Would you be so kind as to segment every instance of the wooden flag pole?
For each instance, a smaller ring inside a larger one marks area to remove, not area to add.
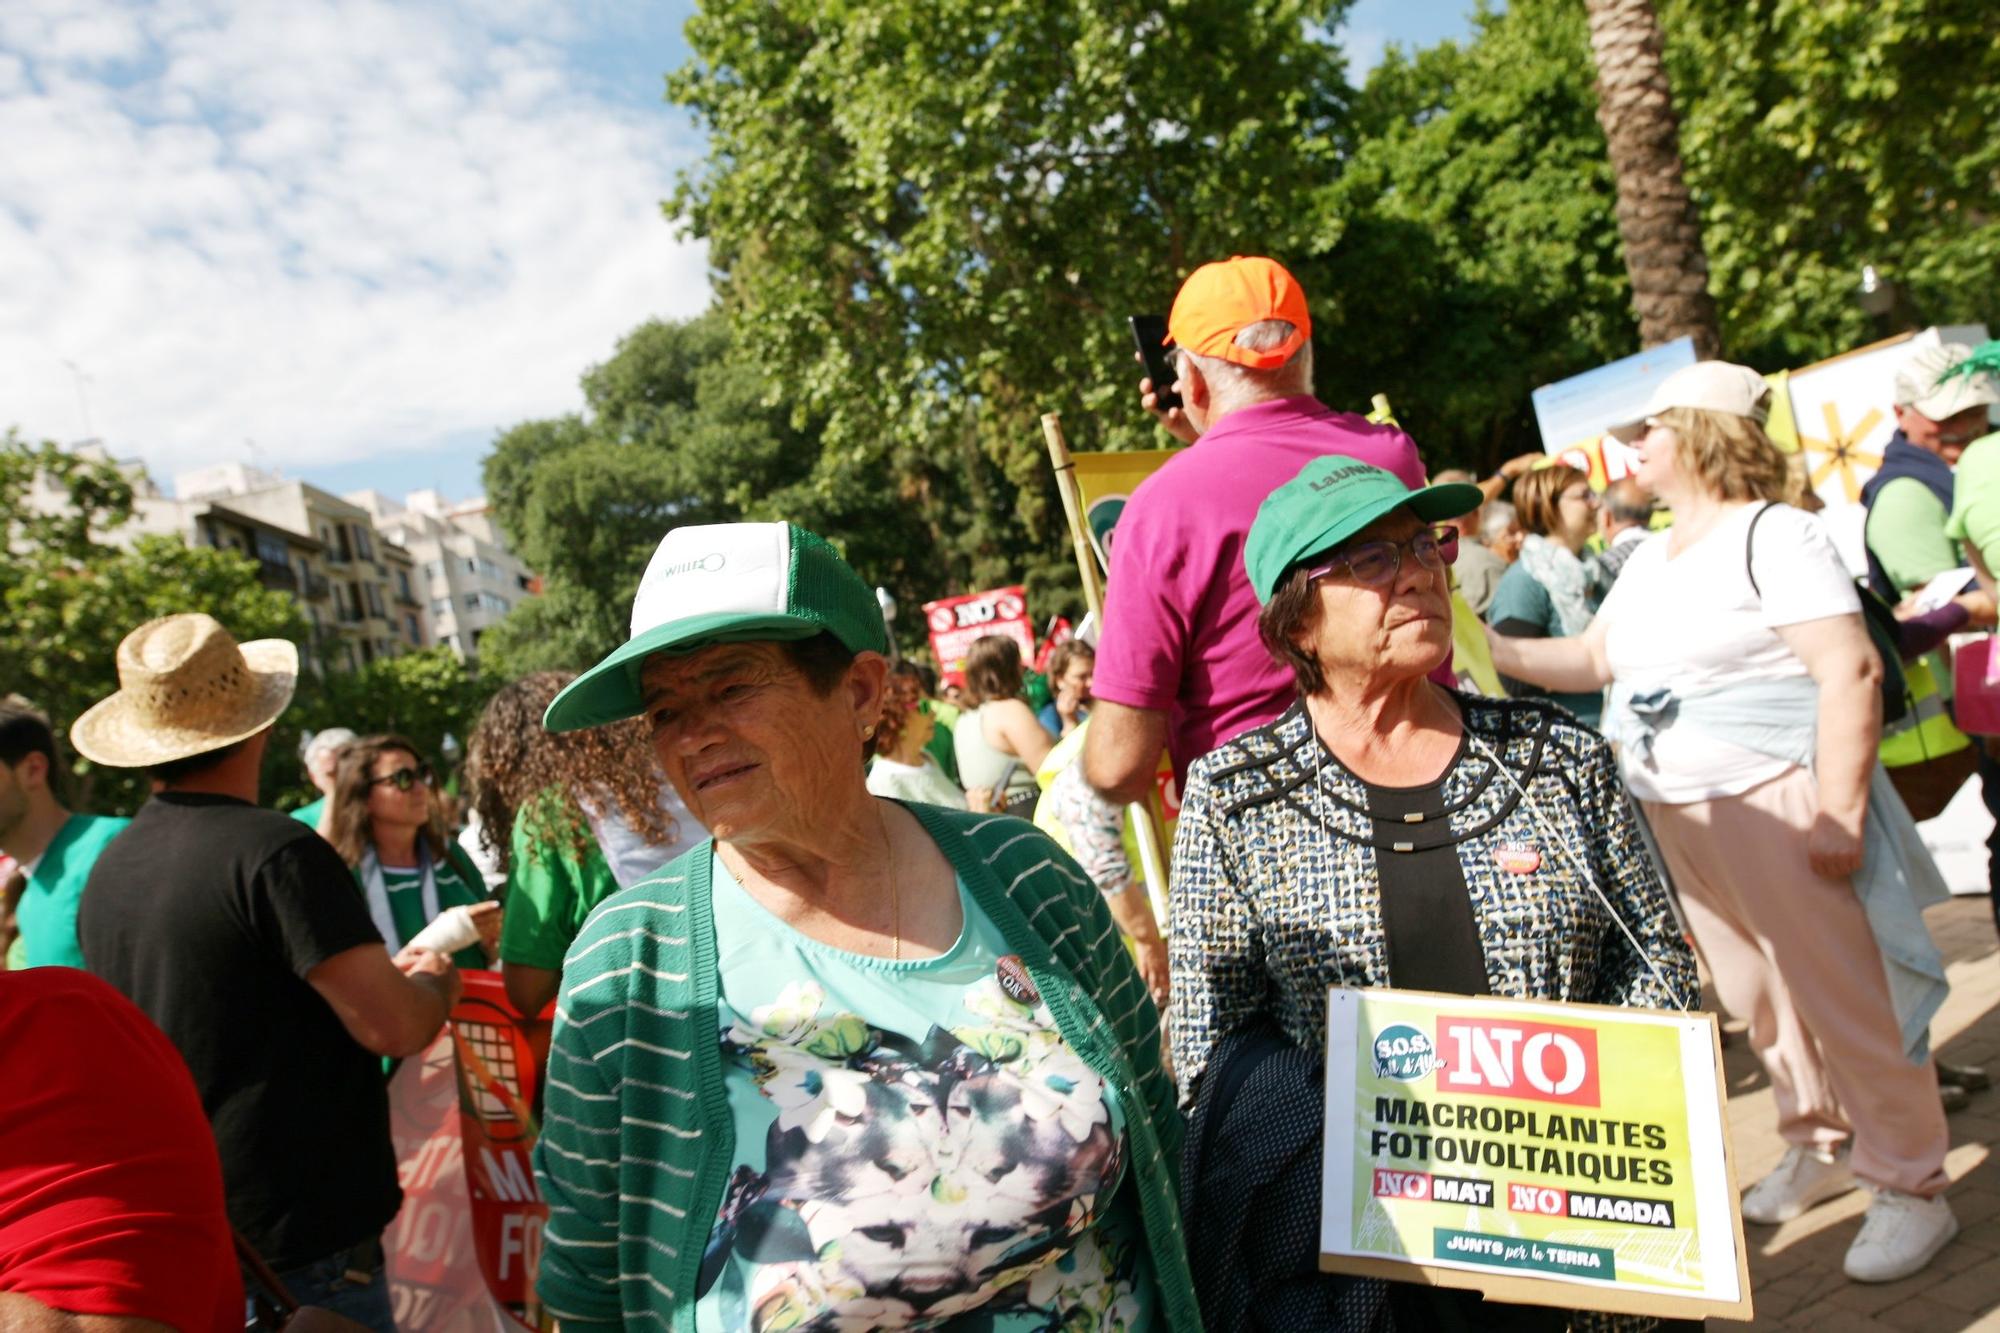
[[[1092,550],[1080,492],[1075,479],[1074,463],[1064,437],[1059,414],[1051,412],[1041,416],[1041,425],[1054,470],[1080,574],[1087,609],[1096,619],[1101,629],[1103,622],[1103,588]]]
[[[1081,493],[1076,481],[1074,463],[1064,437],[1058,412],[1043,414],[1041,424],[1063,504],[1087,606],[1102,632],[1104,621],[1104,589],[1090,541]],[[1163,811],[1156,786],[1142,801],[1132,803],[1134,831],[1155,917],[1165,933],[1169,922],[1167,898],[1169,858],[1166,842]]]

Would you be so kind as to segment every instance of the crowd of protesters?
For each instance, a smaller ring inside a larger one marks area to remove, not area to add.
[[[1675,1327],[1675,1320],[1594,1317],[1418,1284],[1318,1273],[1317,1170],[1328,984],[1685,1010],[1699,1003],[1698,963],[1769,1074],[1788,1153],[1741,1201],[1746,1221],[1777,1224],[1862,1185],[1873,1194],[1845,1271],[1872,1283],[1920,1272],[1952,1238],[1946,1113],[1987,1076],[1932,1060],[1928,1033],[1946,984],[1921,911],[1944,887],[1913,826],[1919,775],[1978,773],[2000,807],[1993,760],[1953,724],[1944,635],[1993,624],[2000,513],[1997,358],[1956,346],[1920,350],[1896,381],[1897,434],[1867,495],[1868,588],[1858,588],[1765,426],[1771,390],[1751,369],[1708,361],[1663,380],[1642,420],[1604,425],[1637,448],[1638,471],[1603,488],[1566,463],[1513,458],[1493,477],[1427,471],[1410,436],[1317,401],[1306,294],[1275,260],[1240,257],[1196,269],[1169,315],[1180,407],[1142,380],[1139,402],[1187,446],[1134,491],[1116,524],[1102,627],[1048,655],[1041,698],[1012,638],[978,639],[948,680],[897,656],[870,586],[824,539],[787,522],[680,527],[664,534],[633,598],[631,639],[582,672],[541,672],[501,686],[473,729],[457,801],[408,736],[322,729],[301,755],[318,800],[284,815],[259,804],[264,753],[297,685],[298,651],[189,612],[134,626],[117,651],[118,690],[59,731],[24,698],[0,700],[0,837],[9,935],[0,1030],[15,1096],[0,1123],[0,1327],[214,1330],[277,1324],[284,1299],[393,1329],[382,1237],[401,1204],[383,1071],[435,1042],[471,968],[496,968],[523,1015],[554,1014],[534,1175],[547,1211],[537,1290],[558,1322],[686,1327],[1336,1329]],[[95,765],[144,771],[152,796],[129,820],[74,812],[64,804],[66,749]],[[1453,670],[1454,602],[1481,616],[1507,698],[1462,693]],[[1140,822],[1165,766],[1182,798],[1169,866],[1150,862]]]

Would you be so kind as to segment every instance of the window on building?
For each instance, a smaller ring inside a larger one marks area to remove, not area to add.
[[[446,573],[444,561],[427,561],[424,567],[425,574],[428,579],[435,580],[444,578]]]
[[[395,572],[398,594],[401,599],[407,601],[412,599],[412,590],[407,571],[399,568]]]
[[[418,619],[414,614],[406,614],[404,618],[407,635],[411,643],[420,647],[424,643]]]
[[[495,563],[482,557],[478,562],[480,576],[491,582],[497,583],[502,581],[503,576],[501,571]]]
[[[356,523],[353,527],[355,548],[361,559],[373,561],[375,557],[371,535],[367,527]]]
[[[432,598],[430,605],[431,614],[435,617],[442,618],[450,615],[452,608],[452,600],[448,597]]]
[[[369,614],[380,619],[385,613],[379,585],[372,583],[363,584]]]

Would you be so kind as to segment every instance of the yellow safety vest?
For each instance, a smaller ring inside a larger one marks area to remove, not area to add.
[[[1940,672],[1948,680],[1948,670],[1939,654],[1934,653],[1904,665],[1904,675],[1911,706],[1905,717],[1885,726],[1878,753],[1881,762],[1887,769],[1906,766],[1960,751],[1971,744],[1970,738],[1955,726],[1947,709],[1947,700],[1940,684]]]

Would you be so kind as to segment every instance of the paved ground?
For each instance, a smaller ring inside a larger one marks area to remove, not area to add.
[[[1973,1095],[1971,1108],[1951,1116],[1954,1146],[1947,1163],[1953,1182],[1950,1195],[1962,1232],[1926,1271],[1900,1283],[1872,1287],[1848,1282],[1841,1272],[1842,1257],[1857,1231],[1868,1195],[1861,1191],[1778,1228],[1746,1226],[1756,1317],[1751,1330],[1812,1328],[1817,1333],[1867,1333],[1896,1330],[1948,1333],[1975,1329],[2000,1331],[2000,1163],[1989,1148],[2000,1140],[2000,1087]],[[1952,993],[1932,1032],[1939,1051],[1949,1062],[1984,1065],[2000,1080],[2000,957],[1989,907],[1984,898],[1961,898],[1932,909],[1928,920],[1947,960]],[[1739,1039],[1724,1049],[1731,1091],[1730,1116],[1740,1178],[1746,1185],[1774,1166],[1782,1154],[1771,1093],[1745,1043]],[[1711,1320],[1713,1333],[1747,1326]]]

